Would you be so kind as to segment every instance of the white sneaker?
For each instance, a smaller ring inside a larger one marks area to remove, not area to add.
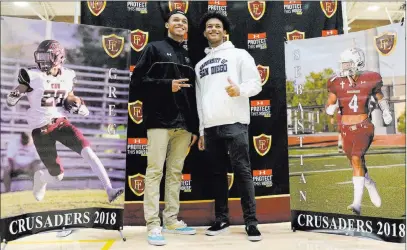
[[[380,207],[381,205],[381,198],[377,190],[375,182],[371,179],[365,178],[365,183],[364,181],[365,186],[368,191],[371,201],[376,207]]]
[[[158,246],[166,245],[167,244],[164,237],[163,236],[160,228],[154,228],[148,232],[148,236],[147,240],[149,244],[153,245]]]
[[[36,200],[39,201],[43,200],[43,199],[45,195],[47,183],[42,181],[41,178],[44,174],[42,170],[37,170],[34,175],[33,186],[33,194]]]

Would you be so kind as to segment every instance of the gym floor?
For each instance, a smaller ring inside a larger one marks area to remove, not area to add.
[[[5,250],[30,250],[34,249],[49,250],[109,250],[132,249],[160,249],[177,250],[181,249],[190,250],[216,249],[229,250],[245,250],[249,249],[256,250],[265,250],[269,249],[282,250],[375,250],[401,250],[406,248],[405,244],[390,243],[382,242],[375,240],[344,236],[299,231],[295,232],[290,231],[290,223],[280,223],[276,224],[263,224],[258,226],[263,235],[263,240],[259,242],[249,242],[246,238],[243,226],[232,226],[229,231],[217,236],[208,237],[204,233],[206,228],[201,227],[197,228],[197,235],[192,236],[184,235],[170,235],[166,234],[167,246],[159,247],[149,245],[146,240],[146,231],[145,227],[125,227],[123,232],[127,240],[126,243],[122,241],[118,232],[114,231],[107,231],[96,229],[82,229],[74,230],[72,234],[63,238],[58,238],[56,232],[43,233],[27,237],[8,243]]]

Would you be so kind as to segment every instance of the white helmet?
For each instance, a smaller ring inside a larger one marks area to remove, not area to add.
[[[340,58],[340,76],[343,77],[352,76],[363,69],[365,65],[365,56],[363,51],[359,48],[350,48],[352,49],[348,49],[341,53]]]

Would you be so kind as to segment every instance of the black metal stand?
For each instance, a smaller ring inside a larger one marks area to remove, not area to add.
[[[69,235],[73,233],[73,230],[71,229],[65,229],[65,227],[63,227],[62,230],[57,232],[56,237],[60,238],[69,236]]]
[[[121,237],[124,242],[126,241],[126,237],[124,237],[122,230],[124,228],[122,228],[118,230]]]

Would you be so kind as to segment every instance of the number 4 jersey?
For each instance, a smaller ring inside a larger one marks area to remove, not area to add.
[[[347,77],[340,77],[336,76],[329,79],[327,85],[328,91],[336,95],[339,103],[340,110],[342,115],[350,115],[369,114],[369,104],[370,98],[380,92],[383,85],[382,79],[379,73],[367,71],[362,72],[358,72],[356,80],[352,84]]]
[[[60,73],[56,76],[49,75],[37,69],[31,69],[20,69],[19,83],[27,85],[32,89],[27,95],[30,106],[27,119],[30,126],[33,129],[42,127],[50,123],[53,118],[66,117],[63,105],[63,101],[72,90],[76,80],[75,71],[61,67]],[[23,71],[26,71],[26,75]]]

